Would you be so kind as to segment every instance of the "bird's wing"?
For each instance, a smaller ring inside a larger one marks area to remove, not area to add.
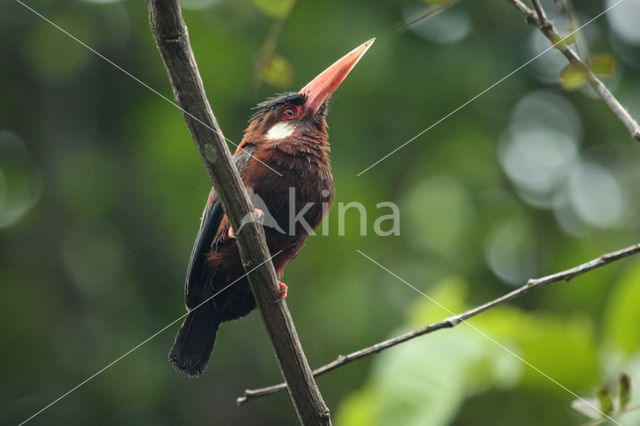
[[[217,232],[224,217],[224,212],[219,198],[214,188],[212,188],[202,216],[200,228],[193,246],[187,270],[185,286],[185,301],[188,308],[192,308],[203,301],[197,297],[202,290],[203,267],[205,266],[206,256],[210,251]],[[252,147],[246,147],[237,151],[234,155],[234,161],[237,168],[242,176],[253,151]]]

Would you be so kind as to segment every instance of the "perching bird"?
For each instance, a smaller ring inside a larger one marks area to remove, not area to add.
[[[371,39],[353,50],[334,63],[298,92],[282,94],[259,104],[233,157],[244,184],[251,194],[257,213],[263,216],[267,243],[277,275],[281,277],[285,267],[298,253],[305,243],[310,231],[319,225],[334,197],[334,187],[329,158],[329,145],[326,120],[328,100],[355,65],[373,43]],[[189,313],[179,331],[168,358],[176,369],[191,376],[200,376],[207,367],[220,324],[245,316],[255,308],[256,304],[242,266],[232,228],[212,187],[190,258],[185,285],[185,302]],[[282,298],[286,297],[286,286],[280,282]]]

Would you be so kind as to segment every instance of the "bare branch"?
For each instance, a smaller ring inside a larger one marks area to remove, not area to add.
[[[547,17],[545,12],[539,0],[532,0],[532,2],[536,11],[538,17],[541,22],[545,22],[547,21]]]
[[[529,8],[520,0],[507,0],[519,10],[526,18],[527,23],[536,26],[554,46],[559,51],[565,56],[570,63],[582,71],[588,83],[594,90],[604,101],[619,119],[627,128],[634,139],[640,141],[640,126],[626,109],[591,70],[589,67],[565,42],[568,37],[563,38],[556,30],[553,22],[548,19],[539,0],[531,0],[536,10],[535,12]]]
[[[569,281],[575,277],[608,264],[640,252],[640,243],[623,249],[601,255],[597,258],[569,269],[547,276],[528,280],[526,284],[504,295],[484,304],[420,329],[412,331],[378,343],[346,355],[340,355],[333,361],[313,371],[314,376],[321,375],[352,362],[369,356],[420,336],[428,334],[441,329],[452,328],[464,321],[492,308],[510,301],[532,290],[554,282],[563,281]],[[243,396],[237,398],[237,403],[240,405],[254,399],[282,391],[287,388],[285,383],[257,389],[245,389]]]
[[[254,210],[237,170],[233,164],[229,150],[207,99],[202,81],[191,47],[186,26],[183,20],[178,0],[147,0],[152,31],[158,48],[168,71],[175,98],[203,160],[208,173],[221,199],[224,210],[235,229],[240,229],[241,218]],[[286,303],[271,303],[279,297],[278,282],[267,245],[262,225],[251,223],[245,225],[237,237],[240,254],[245,271],[256,268],[248,277],[249,283],[260,310],[284,378],[289,385],[290,394],[300,421],[306,425],[331,425],[330,413],[317,387],[300,343]]]
[[[519,0],[507,0],[510,2],[528,18],[526,19],[530,19],[530,15],[534,15],[532,11],[523,3]]]
[[[402,22],[394,26],[394,30],[399,33],[402,33],[408,30],[415,25],[417,25],[424,22],[425,20],[433,18],[459,2],[459,0],[447,0],[441,3],[428,4],[423,8],[422,12],[415,17],[411,19],[407,22]]]

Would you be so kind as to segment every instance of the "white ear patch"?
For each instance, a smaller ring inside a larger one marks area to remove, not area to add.
[[[295,129],[297,125],[294,121],[280,121],[274,125],[270,128],[266,135],[268,139],[273,140],[282,139],[288,137],[292,134]]]

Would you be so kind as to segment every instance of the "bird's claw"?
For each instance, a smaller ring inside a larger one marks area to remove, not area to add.
[[[258,223],[262,223],[264,219],[264,213],[261,209],[255,208],[253,213],[254,217],[254,221]],[[227,234],[228,239],[236,239],[237,237],[234,230],[232,226],[229,226],[229,228]]]
[[[285,298],[286,300],[288,287],[284,283],[280,281],[279,284],[280,289],[279,294],[280,296],[272,303],[276,304],[282,302]]]
[[[262,223],[264,219],[264,213],[261,209],[255,208],[254,207],[255,221],[257,221],[255,222]]]

